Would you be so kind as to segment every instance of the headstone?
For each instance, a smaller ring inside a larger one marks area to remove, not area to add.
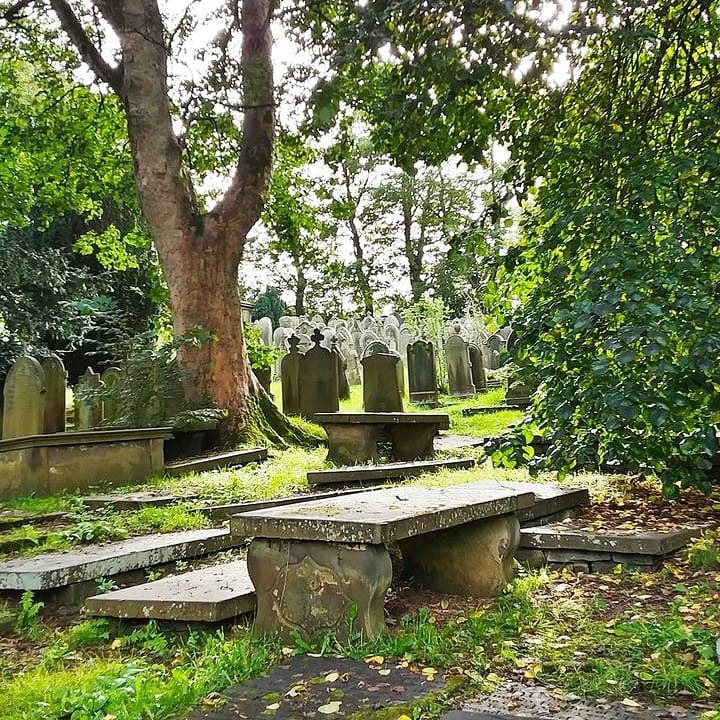
[[[355,345],[351,338],[347,341],[340,335],[339,348],[346,362],[346,372],[348,381],[350,385],[357,385],[361,384],[361,375],[359,361],[355,349]]]
[[[316,314],[311,317],[310,321],[313,326],[316,327],[322,328],[326,326],[324,319],[318,314]]]
[[[45,383],[46,387],[43,431],[45,434],[65,432],[66,393],[66,385],[67,373],[61,359],[56,355],[52,355],[43,359],[41,364],[45,377]]]
[[[399,336],[399,342],[398,351],[402,357],[407,357],[407,349],[408,345],[414,341],[415,337],[413,333],[407,326],[400,327]]]
[[[385,338],[386,338],[391,349],[395,351],[399,351],[400,345],[400,332],[397,326],[391,325],[385,326],[384,332]]]
[[[122,378],[122,371],[116,367],[108,367],[103,372],[101,376],[101,381],[104,387],[102,402],[102,415],[103,425],[110,426],[117,424],[120,419],[121,411],[121,406],[119,394],[120,388],[119,384]]]
[[[365,412],[403,412],[401,391],[398,380],[398,366],[401,362],[396,354],[382,353],[369,353],[361,361],[363,368],[363,406]]]
[[[471,368],[472,381],[475,387],[476,391],[485,390],[487,387],[487,381],[484,369],[483,353],[478,346],[474,344],[470,344],[468,348]]]
[[[328,412],[337,412],[339,408],[337,365],[336,356],[330,351],[320,345],[323,338],[322,334],[316,330],[311,339],[314,344],[301,358],[300,371],[300,414],[307,419],[311,419],[315,413]]]
[[[448,378],[448,391],[451,396],[462,397],[467,397],[475,395],[475,388],[472,382],[472,375],[467,343],[460,335],[461,326],[457,323],[454,328],[454,333],[450,336],[445,344],[445,350]]]
[[[94,372],[92,368],[88,367],[84,374],[79,379],[76,387],[75,410],[75,430],[86,430],[98,427],[102,424],[102,401],[98,394],[93,393],[101,388],[101,380],[100,375]]]
[[[390,349],[388,345],[383,340],[374,340],[367,345],[363,353],[363,358],[377,354],[391,355],[398,359],[398,363],[395,365],[397,378],[397,384],[401,398],[404,394],[404,366],[398,353]],[[363,383],[365,382],[363,371]]]
[[[360,356],[361,358],[365,356],[367,347],[371,344],[377,342],[381,342],[387,346],[383,339],[378,336],[375,332],[371,330],[367,330],[362,333],[359,340],[360,352]]]
[[[408,345],[407,350],[408,376],[410,401],[416,403],[434,404],[438,402],[437,375],[433,343],[422,339]]]
[[[288,340],[289,348],[289,353],[282,358],[280,371],[281,379],[283,412],[287,415],[299,415],[301,411],[300,400],[300,370],[302,361],[302,357],[298,350],[300,339],[296,335],[292,335]]]
[[[489,351],[490,365],[490,369],[497,369],[501,366],[500,357],[501,352],[505,350],[505,340],[499,334],[494,334],[489,337],[487,342]]]
[[[390,350],[387,344],[380,340],[373,340],[365,346],[362,356],[363,359],[369,355],[378,354],[389,354]]]
[[[19,358],[14,362],[7,375],[4,386],[3,395],[3,425],[2,438],[6,439],[25,436],[42,434],[44,426],[45,396],[46,388],[44,374],[42,367],[38,361],[31,357],[24,356]]]
[[[296,329],[299,321],[297,317],[291,316],[281,316],[278,322],[280,327],[292,330]]]
[[[264,345],[268,347],[272,345],[273,330],[271,318],[266,317],[262,317],[253,323],[254,326],[260,330],[261,339]]]
[[[298,349],[301,353],[305,353],[311,348],[313,344],[309,334],[297,332],[296,334],[300,341],[298,345]]]
[[[338,386],[338,395],[340,400],[346,400],[350,398],[350,388],[346,373],[347,363],[334,338],[333,339],[331,349],[337,360]]]

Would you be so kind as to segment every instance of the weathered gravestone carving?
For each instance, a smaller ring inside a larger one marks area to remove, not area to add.
[[[4,385],[3,396],[3,427],[2,438],[6,439],[31,435],[43,434],[46,389],[44,372],[39,362],[33,358],[25,356],[17,359],[8,372]]]
[[[475,387],[476,391],[485,390],[487,387],[487,381],[484,369],[484,363],[482,351],[476,344],[470,344],[468,348],[471,368],[472,381]]]
[[[316,329],[311,339],[314,344],[302,357],[300,375],[300,414],[307,419],[311,419],[315,413],[326,412],[337,412],[339,408],[337,362],[336,356],[329,350],[320,345],[323,337],[320,331]]]
[[[407,358],[410,401],[415,403],[436,404],[438,401],[437,374],[435,362],[434,348],[432,342],[419,340],[407,346]]]
[[[79,378],[75,393],[75,430],[86,430],[96,428],[102,424],[102,400],[96,391],[100,389],[102,382],[99,374],[95,373],[92,368],[88,367],[84,374]]]
[[[43,431],[46,434],[65,432],[65,422],[66,382],[67,374],[61,359],[56,355],[52,355],[43,359],[41,365],[44,373],[46,386]]]
[[[289,353],[282,358],[281,363],[281,377],[283,412],[287,415],[299,415],[301,411],[300,400],[300,376],[302,357],[299,352],[298,347],[300,339],[295,335],[288,337]]]
[[[459,335],[461,326],[457,323],[454,327],[454,333],[450,336],[445,344],[445,349],[448,378],[448,391],[451,396],[466,397],[475,395],[475,388],[473,384],[467,342]]]

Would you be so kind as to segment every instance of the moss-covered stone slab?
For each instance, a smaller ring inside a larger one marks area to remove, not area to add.
[[[255,591],[249,576],[245,559],[216,565],[189,572],[87,598],[84,609],[88,615],[126,619],[165,620],[189,622],[220,622],[255,610]]]
[[[95,495],[82,497],[82,503],[89,509],[96,510],[102,508],[111,508],[117,511],[134,510],[146,507],[160,507],[195,500],[195,495],[178,496],[154,491],[137,491],[137,492]]]
[[[239,450],[169,463],[165,464],[165,475],[172,476],[177,476],[195,472],[203,472],[211,470],[237,467],[254,462],[259,462],[267,459],[268,453],[267,448],[259,447]]]
[[[275,540],[256,537],[249,546],[247,560],[249,573],[257,592],[257,613],[253,630],[256,634],[278,636],[283,642],[291,642],[295,632],[307,640],[318,639],[330,631],[342,642],[359,632],[366,638],[375,638],[385,629],[384,598],[392,578],[392,566],[388,551],[383,545],[353,545],[341,543]]]
[[[465,469],[473,467],[475,463],[474,459],[466,458],[455,459],[433,460],[427,461],[388,463],[379,465],[357,466],[311,472],[307,474],[308,485],[346,484],[364,482],[374,482],[390,480],[397,480],[443,469]]]
[[[381,663],[369,663],[343,658],[297,655],[277,665],[269,673],[222,691],[221,697],[225,702],[213,710],[203,705],[190,713],[188,720],[266,720],[303,720],[327,718],[354,718],[358,720],[395,720],[403,715],[413,717],[412,705],[444,690],[444,680],[438,675],[431,680],[418,669],[414,672],[406,667],[400,667],[400,661],[388,659]]]
[[[503,484],[517,491],[533,492],[535,496],[535,504],[518,512],[518,518],[522,526],[529,524],[540,525],[577,514],[582,507],[591,503],[588,489],[583,487],[573,488],[542,483],[511,481]]]
[[[483,438],[453,434],[441,434],[435,437],[434,442],[434,447],[435,451],[452,451],[470,448],[479,447],[483,445],[485,441]]]
[[[478,519],[511,513],[535,503],[533,492],[518,492],[494,482],[476,482],[443,487],[403,487],[383,489],[332,500],[319,500],[235,515],[231,520],[231,533],[241,537],[256,537],[334,542],[382,544],[471,522]]]
[[[60,588],[104,577],[110,577],[137,569],[198,557],[237,546],[240,541],[224,529],[204,529],[162,534],[147,535],[116,542],[84,547],[67,551],[47,553],[29,558],[20,558],[0,563],[0,590],[47,590]]]

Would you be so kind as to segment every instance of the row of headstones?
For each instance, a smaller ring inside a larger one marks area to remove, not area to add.
[[[61,359],[54,354],[39,361],[33,357],[25,356],[18,358],[11,367],[6,377],[3,389],[2,420],[2,439],[62,432],[66,430],[66,394],[67,374]],[[75,390],[75,430],[85,430],[100,426],[105,418],[114,417],[115,409],[110,398],[103,400],[87,392],[118,381],[120,371],[116,368],[108,368],[101,375],[88,368],[79,380]]]
[[[290,352],[281,360],[281,373],[283,408],[284,414],[301,416],[310,419],[314,413],[339,411],[339,400],[349,398],[349,384],[346,373],[347,365],[345,357],[333,341],[330,350],[322,345],[324,336],[317,328],[312,335],[313,346],[305,352],[300,352],[300,339],[294,335],[289,338]],[[380,341],[374,341],[366,347],[361,360],[363,375],[363,407],[366,412],[403,412],[404,368],[399,354]],[[451,394],[458,396],[470,396],[486,386],[482,357],[477,348],[470,348],[457,332],[445,344]],[[438,402],[438,387],[435,351],[431,341],[418,340],[408,345],[406,357],[410,401],[416,403],[433,404]]]

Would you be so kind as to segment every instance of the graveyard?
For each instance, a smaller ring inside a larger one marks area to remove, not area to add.
[[[719,0],[522,0],[494,3],[400,0],[184,0],[11,0],[0,9],[0,720],[720,720],[720,131]]]

